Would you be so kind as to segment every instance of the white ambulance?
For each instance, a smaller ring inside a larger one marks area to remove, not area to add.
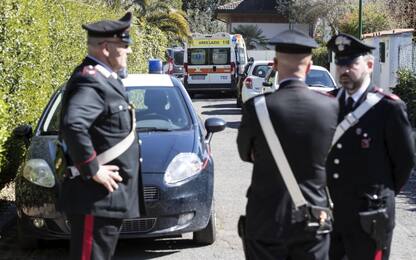
[[[243,37],[238,34],[233,35],[224,32],[213,34],[192,34],[191,39],[185,46],[184,69],[185,69],[184,78],[184,85],[188,92],[191,96],[196,93],[217,92],[224,92],[235,93],[237,83],[238,75],[243,73],[244,67],[247,63],[247,53],[245,43]]]

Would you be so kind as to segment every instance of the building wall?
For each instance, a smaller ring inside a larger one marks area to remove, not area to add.
[[[277,35],[279,33],[290,28],[288,23],[244,23],[240,22],[236,23],[232,22],[230,27],[231,31],[230,32],[236,27],[240,25],[256,25],[263,31],[263,35],[267,38],[270,39]],[[309,34],[309,25],[307,24],[293,24],[293,28],[294,28],[303,32],[306,34]]]
[[[399,68],[399,48],[402,46],[408,45],[412,43],[412,33],[402,33],[400,34],[377,36],[373,37],[364,39],[364,43],[365,42],[372,45],[377,48],[372,52],[375,58],[375,63],[373,72],[372,77],[373,83],[386,90],[389,90],[394,87],[397,83],[397,77],[396,73]],[[380,43],[385,42],[385,62],[381,62],[380,57]]]

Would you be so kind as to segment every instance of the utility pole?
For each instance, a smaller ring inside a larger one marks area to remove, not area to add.
[[[362,24],[363,26],[362,18],[363,14],[362,5],[362,0],[359,0],[359,18],[358,31],[359,29],[358,33],[358,37],[361,41],[362,37],[362,30],[363,32]]]

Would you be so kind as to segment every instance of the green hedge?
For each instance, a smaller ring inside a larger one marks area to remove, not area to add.
[[[326,46],[321,46],[313,50],[313,57],[312,57],[314,66],[315,65],[318,65],[327,68],[329,71],[329,54]]]
[[[398,83],[394,89],[393,87],[393,92],[399,96],[407,105],[407,110],[410,121],[413,127],[416,127],[416,74],[411,71],[406,69],[398,70]]]
[[[80,27],[84,23],[104,19],[119,18],[124,14],[125,10],[116,10],[94,1],[89,2],[62,0],[0,0],[0,80],[1,84],[0,93],[4,97],[0,103],[0,187],[11,180],[15,174],[24,151],[11,134],[12,130],[17,126],[25,123],[35,125],[43,109],[53,92],[67,80],[75,66],[81,62],[86,53],[86,32]],[[129,72],[145,72],[147,65],[147,59],[151,57],[163,57],[163,52],[167,43],[166,37],[161,31],[152,29],[145,25],[142,30],[137,30],[137,26],[132,27],[132,36],[136,44],[132,46],[133,53],[129,59]],[[140,31],[140,34],[134,33]]]

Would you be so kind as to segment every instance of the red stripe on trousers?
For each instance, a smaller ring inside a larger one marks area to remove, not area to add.
[[[94,220],[94,216],[90,215],[85,215],[84,222],[83,242],[82,243],[82,253],[81,260],[90,260],[91,258],[92,247],[93,241],[93,232]]]
[[[382,260],[382,250],[381,249],[377,249],[376,253],[375,254],[375,258],[373,259],[378,260]]]

